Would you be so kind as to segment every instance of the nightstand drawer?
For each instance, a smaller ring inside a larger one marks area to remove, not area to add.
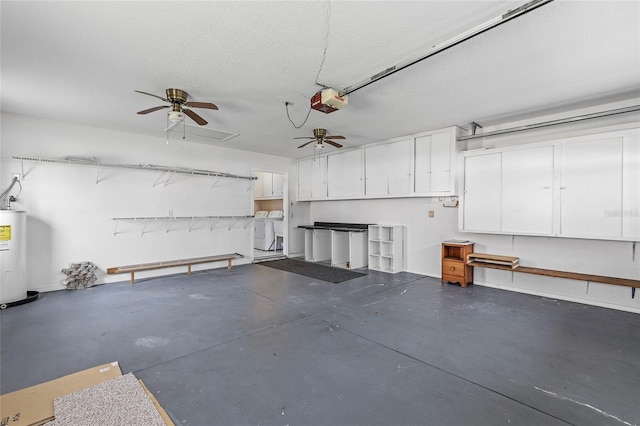
[[[460,277],[464,277],[465,273],[465,263],[460,261],[452,261],[444,260],[442,263],[442,275],[451,275]]]

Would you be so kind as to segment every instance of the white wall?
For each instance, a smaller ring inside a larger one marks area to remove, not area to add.
[[[523,266],[527,266],[640,280],[640,243],[575,239],[462,233],[458,231],[458,208],[445,208],[437,198],[400,198],[379,200],[325,201],[311,202],[311,221],[374,223],[392,225],[401,225],[405,227],[406,271],[441,278],[441,241],[448,239],[462,239],[474,241],[476,252],[518,256]],[[632,299],[631,288],[611,285],[569,280],[526,274],[475,268],[474,283],[504,289],[640,313],[640,290]],[[638,123],[638,113],[572,125],[562,128],[545,129],[541,132],[507,136],[470,143],[473,148],[509,145],[568,136],[583,133],[596,126],[622,125],[628,127],[628,123]],[[567,112],[501,126],[505,128],[610,109],[629,106],[638,100]],[[433,210],[436,217],[428,218],[428,210]]]
[[[164,180],[154,186],[157,176],[154,171],[103,168],[97,173],[96,167],[40,163],[24,161],[23,189],[18,201],[12,204],[12,210],[27,210],[27,284],[29,290],[45,291],[61,289],[62,269],[72,262],[90,260],[99,267],[99,282],[127,281],[127,275],[106,275],[106,269],[113,266],[238,252],[246,256],[236,264],[251,262],[253,227],[251,222],[238,223],[229,231],[229,222],[221,222],[211,231],[208,222],[199,222],[189,233],[186,222],[176,222],[167,234],[165,222],[148,222],[145,234],[141,237],[142,223],[119,222],[117,236],[113,235],[115,227],[114,217],[165,217],[171,214],[177,216],[253,215],[253,201],[250,181],[221,179],[212,189],[214,178],[173,174],[165,187]],[[266,169],[288,173],[288,188],[297,188],[296,166],[292,159],[217,147],[176,139],[167,143],[165,137],[154,137],[80,126],[9,114],[2,114],[0,187],[7,188],[13,173],[22,173],[22,162],[11,158],[15,156],[58,158],[66,156],[96,157],[100,162],[112,164],[149,164],[211,170],[250,177],[253,170]],[[135,274],[137,278],[185,272],[185,268],[170,268]],[[291,226],[307,222],[304,207],[299,214],[294,202],[289,211],[295,218],[290,221]],[[226,266],[226,262],[193,266],[194,270]],[[303,251],[294,241],[290,251]]]

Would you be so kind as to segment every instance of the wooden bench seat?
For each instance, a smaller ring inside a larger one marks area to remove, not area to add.
[[[502,270],[561,278],[575,280],[601,283],[636,288],[640,288],[640,280],[629,279],[616,277],[604,276],[563,271],[539,268],[520,266],[516,264],[513,266],[506,264],[499,264],[486,261],[497,258],[502,258],[502,260],[517,259],[506,256],[491,255],[475,253],[473,258],[470,254],[466,265],[477,267]]]
[[[243,258],[244,256],[237,253],[227,254],[184,259],[167,261],[155,262],[122,266],[112,267],[107,269],[108,274],[131,273],[131,284],[135,284],[135,272],[164,268],[182,266],[187,265],[187,274],[191,276],[191,265],[198,264],[215,262],[227,260],[228,264],[228,269],[231,269],[233,259]]]

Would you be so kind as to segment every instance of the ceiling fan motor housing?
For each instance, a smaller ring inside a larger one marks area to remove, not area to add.
[[[177,103],[181,104],[185,103],[188,97],[188,93],[186,91],[179,89],[173,88],[169,88],[167,89],[166,90],[166,95],[167,99],[173,103]]]

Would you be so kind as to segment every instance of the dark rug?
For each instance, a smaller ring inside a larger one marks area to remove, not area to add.
[[[272,261],[262,262],[259,264],[276,269],[294,273],[333,283],[338,283],[366,275],[365,273],[356,272],[345,269],[322,265],[306,261],[291,259],[284,259]]]

